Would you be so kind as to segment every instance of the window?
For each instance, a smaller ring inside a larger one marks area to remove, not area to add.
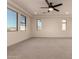
[[[21,31],[26,30],[26,16],[20,15],[19,24],[19,30],[23,30]]]
[[[37,24],[35,25],[37,25],[37,29],[40,30],[41,30],[43,25],[41,20],[37,20]]]
[[[62,20],[62,31],[66,31],[66,20]]]
[[[14,11],[10,9],[7,9],[7,31],[16,31],[17,29],[17,22],[16,24],[17,18],[17,13]]]

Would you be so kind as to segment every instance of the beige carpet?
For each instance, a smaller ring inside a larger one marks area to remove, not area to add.
[[[72,59],[72,40],[70,39],[62,39],[48,38],[31,38],[31,39],[24,41],[15,45],[8,48],[8,50],[7,55],[8,53],[8,59]]]

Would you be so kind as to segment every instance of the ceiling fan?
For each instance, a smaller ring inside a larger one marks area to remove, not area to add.
[[[48,7],[40,7],[43,8],[48,8],[48,12],[55,10],[55,11],[59,12],[59,10],[54,7],[57,7],[63,5],[62,3],[55,5],[54,6],[52,2],[48,2],[48,0],[45,0],[46,4],[47,2]]]

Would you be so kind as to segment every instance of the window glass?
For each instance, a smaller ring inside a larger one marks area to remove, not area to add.
[[[62,20],[62,31],[66,31],[66,20]]]
[[[62,31],[66,31],[66,24],[64,24],[66,23],[62,24]]]
[[[42,27],[43,25],[41,20],[37,20],[37,28],[38,30],[42,29]]]
[[[10,31],[16,31],[17,27],[16,26],[17,14],[16,12],[10,9],[7,9],[7,30]]]
[[[19,30],[26,30],[26,16],[20,15],[19,24]]]

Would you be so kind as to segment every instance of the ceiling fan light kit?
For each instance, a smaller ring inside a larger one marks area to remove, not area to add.
[[[56,5],[55,4],[54,6],[52,2],[48,2],[48,0],[45,0],[46,4],[47,2],[48,7],[42,7],[40,8],[43,8],[47,9],[48,8],[48,13],[49,12],[54,10],[58,12],[59,12],[59,10],[55,8],[64,4],[61,3]]]
[[[53,11],[53,8],[50,8],[47,10],[52,11]]]

